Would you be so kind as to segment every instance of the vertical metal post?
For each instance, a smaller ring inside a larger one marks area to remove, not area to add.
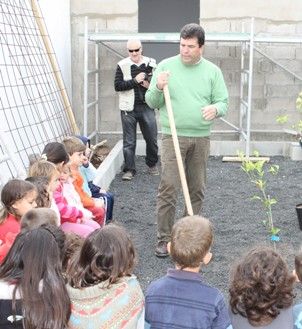
[[[100,121],[99,114],[99,44],[97,43],[95,43],[95,71],[96,69],[95,78],[95,98],[97,102],[95,106],[95,129],[96,143],[98,142],[99,124],[99,119]],[[96,22],[95,33],[99,32],[98,31],[98,25]]]
[[[244,100],[244,85],[246,81],[246,76],[244,72],[245,57],[244,57],[246,50],[246,44],[245,42],[241,42],[241,63],[240,82],[240,107],[239,118],[240,140],[243,140],[243,133],[242,135],[243,127],[243,121],[244,115],[246,112],[246,108],[243,102]],[[246,32],[245,31],[244,27],[244,23],[242,23],[242,33]]]
[[[88,41],[89,43],[88,36],[88,18],[89,17],[85,16],[84,21],[84,89],[83,110],[83,135],[87,137],[87,122],[88,102]]]
[[[249,73],[248,86],[247,115],[247,128],[246,149],[246,157],[249,157],[250,153],[250,140],[251,120],[252,99],[252,90],[253,84],[252,86],[253,80],[253,62],[254,42],[254,18],[252,18],[251,21],[251,26],[249,47]]]

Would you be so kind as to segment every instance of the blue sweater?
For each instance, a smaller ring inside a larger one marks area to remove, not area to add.
[[[150,284],[147,290],[145,302],[145,315],[146,323],[153,329],[178,329],[182,328],[193,329],[232,329],[227,307],[220,291],[204,283],[200,274],[191,272],[173,269],[169,269],[166,276]]]

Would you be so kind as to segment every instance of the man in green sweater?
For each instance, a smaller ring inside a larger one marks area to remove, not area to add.
[[[171,232],[174,221],[177,196],[181,186],[168,117],[163,91],[164,86],[168,84],[181,154],[184,165],[192,206],[194,214],[200,214],[204,197],[207,163],[210,147],[210,130],[214,119],[225,115],[228,107],[228,94],[221,70],[215,65],[202,57],[205,37],[203,28],[197,24],[192,23],[184,26],[180,33],[180,54],[162,61],[155,71],[149,88],[145,96],[146,102],[150,107],[159,109],[162,132],[162,143],[161,154],[162,170],[157,203],[157,234],[158,242],[155,253],[159,257],[168,257],[167,244],[171,238]]]

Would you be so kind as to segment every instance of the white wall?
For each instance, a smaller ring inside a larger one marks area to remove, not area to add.
[[[52,43],[59,65],[65,85],[71,103],[72,98],[71,87],[71,45],[70,22],[70,0],[39,0],[39,4],[44,17],[46,26],[51,39]]]

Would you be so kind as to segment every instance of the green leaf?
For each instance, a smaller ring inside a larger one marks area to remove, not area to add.
[[[277,116],[276,122],[280,124],[284,124],[288,122],[288,115],[279,115],[281,116]]]
[[[262,198],[256,195],[255,195],[250,199],[253,200],[258,200],[262,201]]]
[[[271,234],[273,235],[277,235],[280,231],[280,229],[276,227],[272,227],[270,231]]]

